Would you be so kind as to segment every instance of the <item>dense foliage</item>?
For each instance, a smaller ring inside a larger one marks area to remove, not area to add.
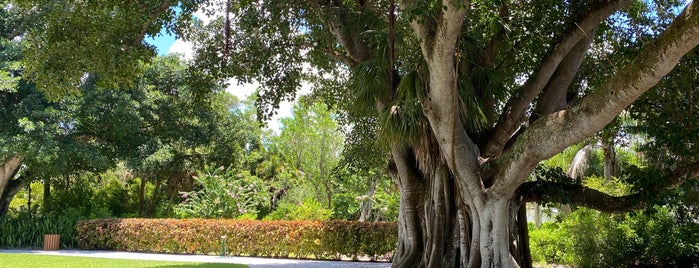
[[[84,218],[107,217],[168,217],[310,219],[338,219],[355,220],[360,218],[360,205],[366,207],[365,219],[395,220],[397,207],[391,215],[371,217],[371,211],[379,212],[387,209],[385,199],[395,199],[396,192],[388,186],[387,176],[372,175],[372,180],[385,186],[376,191],[362,185],[368,176],[339,172],[343,137],[333,109],[314,100],[309,100],[295,107],[293,117],[285,118],[279,133],[264,129],[256,117],[257,109],[251,105],[256,99],[240,100],[223,91],[221,85],[175,56],[155,57],[134,65],[133,58],[126,59],[135,78],[128,84],[103,83],[107,74],[98,71],[84,74],[73,95],[53,95],[49,98],[36,90],[36,80],[30,81],[26,76],[35,66],[25,59],[22,47],[40,39],[14,38],[37,29],[30,18],[54,20],[57,13],[70,14],[70,8],[51,5],[39,13],[21,11],[20,5],[10,5],[3,1],[2,39],[0,65],[2,72],[0,146],[2,164],[18,159],[14,171],[4,178],[0,198],[0,214],[16,219],[23,208],[36,217],[73,211]],[[355,181],[352,185],[341,185],[342,180]],[[52,35],[48,39],[60,39],[66,36]]]
[[[639,195],[636,202],[648,202],[652,205],[642,210],[619,214],[609,214],[586,208],[573,207],[571,212],[566,213],[556,204],[547,204],[545,210],[551,220],[538,227],[530,223],[530,243],[533,261],[540,263],[571,265],[577,267],[691,267],[699,263],[699,222],[697,222],[697,210],[696,193],[699,186],[693,181],[671,191],[667,191],[650,196]],[[618,160],[622,167],[618,176],[608,180],[600,175],[604,172],[591,166],[602,166],[601,159],[591,159],[585,177],[577,183],[617,196],[623,196],[635,191],[651,178],[638,178],[653,173],[649,171],[640,171],[638,166],[628,166],[628,155],[618,154]],[[571,179],[559,170],[549,169],[540,173],[557,174],[558,178]],[[623,147],[616,148],[621,152]],[[636,184],[629,183],[636,180]]]
[[[699,262],[699,240],[696,235],[699,230],[699,224],[691,220],[683,219],[677,212],[661,207],[655,207],[652,212],[620,215],[610,215],[584,208],[577,210],[559,222],[552,222],[544,223],[540,229],[531,225],[531,238],[532,256],[535,262],[573,265],[577,267],[626,267],[638,265],[649,265],[661,267],[691,267]]]

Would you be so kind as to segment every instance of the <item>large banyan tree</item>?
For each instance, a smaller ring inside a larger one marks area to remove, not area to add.
[[[382,140],[387,141],[392,160],[389,169],[400,189],[399,241],[393,261],[394,267],[513,267],[530,265],[527,257],[526,224],[521,208],[525,202],[565,202],[612,212],[637,208],[644,203],[639,195],[616,197],[575,184],[546,181],[527,182],[538,163],[597,133],[638,98],[671,72],[683,56],[699,45],[699,4],[667,0],[524,1],[512,0],[378,0],[283,0],[208,1],[204,0],[72,1],[17,0],[17,6],[37,14],[26,37],[30,42],[26,64],[37,85],[56,95],[71,91],[86,72],[98,73],[104,83],[123,84],[136,69],[138,60],[146,60],[150,50],[143,37],[157,34],[162,26],[195,43],[196,52],[189,73],[196,82],[212,78],[234,77],[241,81],[256,81],[261,84],[259,104],[265,111],[278,105],[279,101],[291,97],[305,78],[318,82],[317,93],[332,98],[358,122],[355,128],[373,124]],[[697,175],[699,165],[689,163],[670,172],[647,191],[670,187]],[[199,7],[222,16],[206,24],[194,19],[192,15]]]

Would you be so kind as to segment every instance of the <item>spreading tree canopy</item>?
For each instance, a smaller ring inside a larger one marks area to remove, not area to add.
[[[258,125],[253,114],[244,110],[237,99],[204,78],[190,79],[186,66],[178,57],[172,56],[150,59],[150,63],[136,62],[140,72],[121,90],[112,90],[99,79],[102,73],[77,71],[82,74],[76,87],[68,87],[81,94],[57,95],[50,101],[43,88],[26,78],[30,72],[24,52],[32,52],[23,48],[30,42],[28,36],[34,29],[34,20],[40,12],[27,12],[6,1],[0,1],[0,167],[0,217],[4,216],[15,194],[31,180],[43,179],[46,198],[50,196],[50,181],[59,177],[66,178],[79,171],[103,171],[121,161],[126,163],[136,174],[144,177],[142,189],[145,185],[145,178],[150,178],[160,191],[166,191],[173,200],[179,191],[193,187],[192,172],[208,163],[224,163],[238,166],[243,162],[240,158],[248,145],[258,139]],[[203,89],[214,92],[202,93]]]
[[[399,238],[393,267],[502,267],[529,266],[521,205],[528,201],[563,201],[611,212],[638,208],[640,192],[634,196],[616,197],[577,185],[546,181],[526,182],[539,163],[595,134],[660,81],[679,79],[668,74],[699,42],[699,4],[668,0],[644,1],[620,0],[576,1],[465,1],[443,0],[360,1],[338,0],[267,1],[159,0],[125,1],[67,1],[16,0],[16,7],[36,16],[29,26],[26,71],[50,97],[75,91],[85,73],[99,73],[101,84],[128,84],[140,61],[152,57],[152,48],[143,41],[144,36],[154,35],[163,27],[195,43],[196,55],[187,73],[194,79],[235,77],[242,81],[258,81],[262,86],[258,103],[266,112],[293,95],[302,80],[315,81],[317,93],[347,110],[356,127],[369,126],[384,143],[393,160],[388,168],[401,191]],[[699,164],[691,162],[675,164],[655,179],[656,184],[638,191],[658,191],[697,176]],[[198,7],[211,14],[226,13],[207,25],[191,17]]]

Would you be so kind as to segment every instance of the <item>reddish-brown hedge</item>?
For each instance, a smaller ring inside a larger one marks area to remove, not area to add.
[[[342,257],[355,258],[365,256],[372,258],[390,256],[394,250],[397,242],[397,225],[393,223],[376,223],[341,221],[268,221],[242,220],[174,219],[99,219],[79,222],[77,226],[79,246],[85,249],[103,249],[148,252],[201,254],[217,255],[221,253],[221,236],[226,235],[226,246],[228,255],[247,256],[282,257],[328,259],[338,259]]]

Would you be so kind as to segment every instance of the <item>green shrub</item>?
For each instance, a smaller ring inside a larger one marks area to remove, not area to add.
[[[340,220],[349,220],[358,219],[360,214],[359,209],[359,202],[357,199],[356,194],[352,193],[341,193],[333,195],[332,204],[333,209],[332,218]]]
[[[560,222],[556,223],[546,223],[540,228],[530,228],[530,242],[532,257],[535,262],[564,264],[580,267],[626,267],[636,265],[666,267],[693,267],[699,263],[699,223],[690,221],[686,222],[678,221],[671,210],[663,207],[656,207],[654,213],[639,213],[620,215],[614,215],[602,213],[589,209],[581,208],[576,210]]]
[[[392,254],[397,242],[397,225],[393,223],[375,223],[340,221],[268,221],[246,220],[164,219],[105,219],[82,221],[77,226],[80,248],[170,253],[221,254],[221,236],[226,236],[227,252],[232,255],[247,256],[282,257],[328,259],[337,259],[343,256],[354,258],[361,256],[377,257]]]
[[[255,213],[248,212],[240,215],[235,219],[240,220],[257,220],[259,214]]]
[[[400,204],[400,197],[397,191],[389,191],[385,192],[379,192],[375,193],[374,199],[376,202],[374,205],[374,209],[381,219],[387,221],[397,221],[398,219]]]
[[[124,182],[119,178],[112,176],[103,176],[104,182],[104,186],[96,192],[95,199],[101,207],[104,207],[108,209],[110,215],[116,217],[132,217],[138,214],[139,206],[138,202],[139,198],[140,184],[141,180],[140,178],[128,179]],[[152,183],[147,183],[146,198],[152,191]]]
[[[266,220],[321,220],[319,221],[329,220],[333,212],[325,207],[313,198],[309,197],[299,204],[294,204],[283,202],[278,206],[276,210],[271,213],[264,218]]]
[[[571,247],[566,244],[570,243],[569,239],[564,235],[563,231],[557,223],[547,223],[549,222],[543,224],[540,228],[535,228],[533,224],[530,224],[529,228],[530,232],[530,248],[533,261],[539,263],[570,263],[567,259],[569,257],[565,250]]]
[[[674,267],[690,267],[699,265],[699,224],[696,220],[682,221],[678,221],[674,212],[664,207],[658,207],[649,213],[641,213],[631,216],[627,221],[630,227],[634,229],[638,236],[638,244],[644,245],[637,250],[636,255],[639,262],[661,266]]]
[[[95,174],[90,172],[83,172],[69,176],[70,180],[52,180],[52,189],[50,199],[47,205],[42,208],[43,212],[50,217],[59,217],[68,211],[73,214],[76,214],[83,218],[103,218],[112,216],[108,208],[97,196],[97,189],[93,186],[93,182],[96,178]]]
[[[32,212],[41,211],[44,203],[43,198],[44,187],[42,182],[35,181],[30,183],[31,191],[31,196],[29,194],[26,187],[25,187],[16,194],[10,203],[9,208],[8,214],[11,215],[27,209],[28,202],[29,196],[31,198]]]

